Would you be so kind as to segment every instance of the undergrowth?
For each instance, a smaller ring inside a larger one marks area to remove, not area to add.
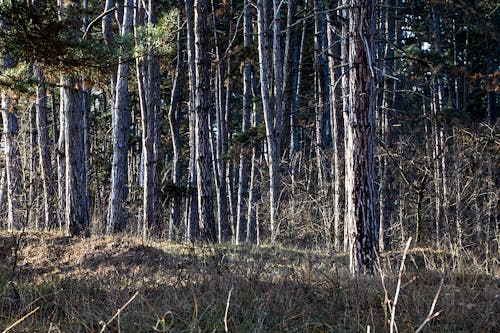
[[[427,322],[422,332],[500,332],[500,288],[497,263],[489,264],[487,270],[469,255],[460,256],[423,249],[410,249],[402,266],[402,252],[390,252],[380,256],[381,275],[353,278],[348,271],[348,260],[345,256],[277,247],[185,245],[162,243],[147,243],[127,237],[74,239],[52,234],[27,233],[15,254],[16,235],[0,233],[0,329],[10,332],[368,332],[384,332],[390,329],[390,312],[399,278],[401,288],[397,300],[394,323],[398,332],[415,332],[428,316],[434,300],[436,316]],[[12,267],[16,254],[19,261]],[[436,297],[442,280],[442,288]]]

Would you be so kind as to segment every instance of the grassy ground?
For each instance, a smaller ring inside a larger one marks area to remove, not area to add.
[[[33,233],[12,235],[0,233],[0,330],[4,330],[23,316],[29,315],[8,332],[294,332],[388,332],[389,310],[394,299],[402,254],[395,252],[385,254],[380,258],[383,273],[372,277],[350,278],[347,257],[323,253],[270,247],[194,246],[143,242],[128,238],[106,238],[72,239],[58,235]],[[439,314],[425,325],[423,332],[500,332],[500,284],[498,263],[485,263],[463,253],[459,255],[413,248],[408,254],[400,280],[402,286],[396,306],[395,323],[399,332],[414,332],[426,319],[442,280],[443,282],[434,311]]]

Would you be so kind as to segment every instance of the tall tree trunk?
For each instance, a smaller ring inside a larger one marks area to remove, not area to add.
[[[214,151],[215,163],[214,167],[215,175],[217,204],[218,238],[221,243],[230,240],[231,232],[228,215],[228,188],[226,180],[226,164],[223,158],[227,150],[227,144],[228,138],[226,118],[225,112],[230,109],[230,95],[231,91],[230,86],[230,58],[227,59],[227,68],[226,105],[224,105],[223,100],[224,84],[222,76],[223,68],[223,64],[220,57],[219,42],[217,31],[217,21],[214,4],[211,0],[213,30],[215,46],[216,65],[215,74],[215,105],[216,125],[217,129],[216,134],[216,145]]]
[[[130,56],[130,50],[128,46],[124,45],[120,48],[120,53],[116,84],[116,98],[112,112],[112,133],[113,157],[111,175],[111,188],[108,211],[106,232],[109,234],[122,231],[126,228],[127,216],[125,205],[128,194],[128,147],[131,118],[131,112],[129,102],[128,77],[129,71],[128,60]],[[133,0],[126,0],[125,4],[123,25],[120,30],[122,38],[125,38],[132,33],[133,17]]]
[[[151,40],[148,40],[148,53],[145,61],[144,90],[144,94],[145,104],[142,110],[142,147],[144,154],[143,208],[143,237],[146,238],[150,235],[158,236],[160,230],[162,218],[161,205],[161,190],[160,167],[162,163],[160,135],[160,117],[159,64],[156,58]],[[148,26],[152,27],[156,25],[156,0],[149,0],[147,9],[148,17]]]
[[[4,219],[6,214],[7,208],[6,210],[7,192],[6,188],[7,183],[6,176],[6,168],[4,167],[1,172],[0,175],[0,228],[4,228]],[[1,162],[5,162],[4,160],[0,160]],[[3,157],[0,157],[1,158],[3,159]]]
[[[350,92],[349,79],[350,75],[349,62],[350,23],[348,16],[349,12],[347,8],[341,10],[342,25],[341,32],[341,72],[342,110],[344,129],[344,142],[345,152],[344,157],[345,173],[344,214],[344,237],[343,248],[344,252],[349,251],[349,228],[347,218],[347,202],[350,195],[348,192],[347,181],[347,176],[352,172],[348,170],[351,157],[352,150],[348,148],[350,133],[349,127],[351,106],[350,105]],[[342,6],[344,7],[350,4],[349,0],[342,0]]]
[[[375,264],[377,247],[377,228],[375,208],[375,172],[374,168],[375,102],[373,98],[375,91],[375,78],[373,65],[375,25],[375,0],[353,0],[349,15],[351,40],[349,50],[350,84],[350,109],[348,122],[345,124],[348,132],[348,144],[345,149],[349,151],[346,172],[346,199],[347,203],[346,218],[349,236],[350,269],[353,274],[366,273],[373,273]]]
[[[29,115],[30,121],[29,128],[30,132],[29,143],[29,182],[29,190],[27,204],[28,209],[26,219],[35,229],[40,230],[44,228],[44,227],[39,218],[39,187],[38,185],[40,180],[38,176],[38,170],[37,166],[38,162],[37,131],[36,120],[36,105],[32,104],[29,109]]]
[[[390,246],[387,232],[390,227],[390,222],[393,218],[394,205],[395,199],[394,195],[395,191],[393,185],[394,179],[387,155],[387,152],[391,152],[393,148],[392,121],[394,110],[394,90],[393,78],[394,66],[394,51],[391,44],[394,43],[395,29],[395,12],[396,0],[388,0],[384,18],[385,28],[385,38],[386,40],[383,53],[385,66],[383,71],[384,75],[383,80],[383,86],[381,106],[381,113],[379,119],[379,123],[383,148],[384,152],[379,159],[380,176],[381,174],[379,193],[379,214],[380,218],[379,225],[379,248],[381,252]]]
[[[330,82],[327,58],[328,47],[326,25],[325,7],[323,0],[315,0],[314,5],[315,19],[314,17],[315,29],[314,45],[315,57],[315,69],[317,101],[316,110],[316,143],[315,147],[316,155],[318,177],[319,199],[321,203],[326,199],[328,187],[326,183],[327,176],[324,171],[323,160],[324,149],[326,145],[326,138],[325,131],[329,113],[327,112],[330,105]],[[323,220],[323,228],[328,247],[331,247],[331,222],[329,217]]]
[[[62,78],[60,82],[61,86],[60,91],[59,116],[59,125],[60,131],[58,140],[57,145],[57,164],[58,186],[58,227],[61,232],[66,228],[66,185],[66,172],[65,149],[65,138],[66,140],[65,131],[65,116],[64,112],[65,104],[63,83]]]
[[[35,64],[34,69],[35,78],[38,82],[36,104],[36,119],[38,134],[38,146],[39,162],[43,191],[44,221],[44,225],[45,229],[54,229],[56,221],[54,202],[53,199],[55,193],[53,179],[51,158],[50,151],[49,128],[47,117],[47,95],[45,79],[43,72],[39,66]]]
[[[333,248],[337,251],[341,251],[341,246],[342,236],[340,232],[342,220],[341,221],[343,206],[343,198],[341,190],[342,186],[341,179],[342,181],[344,167],[343,158],[343,129],[342,108],[340,107],[341,97],[340,90],[337,86],[341,78],[341,72],[337,62],[340,58],[340,39],[334,34],[333,27],[333,15],[330,15],[328,21],[328,28],[327,33],[329,49],[328,53],[329,55],[328,60],[330,79],[330,115],[331,123],[333,159],[332,158],[333,168],[333,227],[332,234]]]
[[[273,115],[270,92],[272,90],[268,79],[268,75],[271,68],[266,46],[266,35],[268,32],[266,24],[266,16],[269,9],[265,0],[258,0],[257,4],[258,22],[258,45],[260,72],[261,90],[261,94],[266,132],[266,138],[268,157],[267,161],[269,172],[270,228],[271,234],[271,243],[274,243],[278,234],[278,213],[279,191],[279,150],[277,130],[276,125],[278,122],[277,109]],[[273,38],[274,57],[278,58],[279,45],[279,35]],[[276,11],[272,10],[275,18],[273,27],[274,33],[279,32],[279,24],[277,22]],[[275,87],[277,87],[277,91],[281,91],[281,86],[277,82],[277,78],[275,76]],[[281,66],[274,71],[275,75],[280,76]],[[273,8],[277,9],[278,5],[276,0],[273,0]],[[279,59],[274,59],[276,65]],[[279,100],[275,95],[275,102]],[[278,102],[281,103],[281,98]]]
[[[279,155],[286,156],[285,152],[290,149],[291,139],[291,126],[292,108],[293,102],[296,97],[297,78],[298,46],[297,30],[296,25],[298,0],[292,0],[288,1],[286,37],[284,54],[283,71],[283,122],[280,147],[282,151]]]
[[[194,24],[194,17],[193,0],[185,0],[187,34],[187,52],[188,64],[189,86],[189,146],[190,150],[189,157],[189,171],[188,180],[190,187],[190,194],[187,201],[186,214],[186,241],[193,241],[199,238],[200,228],[198,217],[198,198],[196,185],[197,181],[196,147],[196,132],[195,98],[196,80],[195,47]]]
[[[200,226],[203,238],[208,241],[216,241],[216,231],[214,214],[213,209],[213,200],[212,179],[213,171],[211,167],[211,158],[209,134],[209,116],[211,104],[210,87],[210,62],[208,52],[207,0],[195,0],[194,7],[195,55],[196,92],[195,101],[196,125],[196,151],[197,173],[198,206]]]
[[[169,110],[168,115],[169,125],[172,144],[173,155],[172,160],[172,184],[177,187],[181,186],[181,145],[179,129],[180,124],[183,83],[184,78],[183,73],[184,59],[183,61],[184,46],[182,40],[183,36],[182,31],[182,1],[178,2],[179,9],[178,20],[177,24],[178,28],[177,37],[177,59]],[[171,200],[170,205],[170,212],[168,238],[170,241],[174,240],[175,232],[180,225],[180,207],[181,203],[179,195],[175,195]]]
[[[64,126],[65,146],[66,182],[66,212],[65,216],[67,223],[66,231],[70,236],[89,235],[89,225],[86,184],[85,149],[84,141],[83,104],[83,93],[82,84],[79,79],[72,77],[63,78],[64,114],[65,122]]]
[[[252,148],[251,167],[250,172],[249,187],[247,205],[247,214],[246,218],[247,224],[246,242],[252,244],[259,243],[259,237],[257,205],[261,191],[258,185],[260,178],[261,152],[261,143],[259,142]],[[256,102],[253,103],[252,122],[252,126],[255,127],[260,124],[260,117],[257,111]],[[254,95],[259,95],[255,93]]]
[[[239,244],[247,239],[247,215],[248,205],[247,207],[250,166],[250,161],[243,147],[240,152],[239,161],[237,207],[236,220],[236,230],[235,243]],[[241,131],[244,132],[250,128],[250,118],[252,110],[252,66],[250,59],[246,59],[243,68],[243,106]],[[252,32],[253,34],[251,9],[248,0],[245,0],[244,23],[244,47],[247,48],[251,47],[252,41]]]
[[[7,90],[2,90],[1,95],[1,109],[3,121],[3,125],[5,148],[4,146],[5,156],[6,184],[7,194],[7,227],[9,231],[18,230],[23,227],[23,216],[21,208],[22,196],[23,189],[22,182],[22,176],[20,155],[18,139],[19,128],[15,101],[12,100]],[[4,65],[5,68],[5,60]]]

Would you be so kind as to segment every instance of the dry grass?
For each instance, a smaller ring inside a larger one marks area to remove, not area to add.
[[[353,279],[347,274],[347,257],[316,252],[267,247],[234,246],[180,245],[161,243],[145,243],[129,238],[106,238],[70,239],[59,235],[29,233],[21,238],[18,266],[12,276],[16,235],[0,234],[0,330],[4,329],[17,320],[40,307],[8,332],[151,332],[225,332],[296,332],[366,332],[369,326],[372,333],[388,331],[388,311],[380,276]],[[409,251],[403,272],[395,319],[399,332],[414,332],[427,316],[442,278],[444,282],[435,310],[443,312],[425,326],[423,332],[499,332],[500,294],[498,263],[489,264],[488,269],[468,257],[420,249]],[[384,281],[390,299],[394,297],[401,256],[397,251],[381,256]]]

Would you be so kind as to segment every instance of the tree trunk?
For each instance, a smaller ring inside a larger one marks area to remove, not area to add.
[[[43,230],[44,227],[39,218],[39,185],[40,180],[38,177],[38,170],[37,166],[38,162],[37,132],[36,119],[36,105],[32,104],[29,109],[29,115],[30,121],[29,128],[30,132],[29,141],[29,151],[30,157],[26,156],[27,160],[29,157],[29,190],[27,204],[26,208],[28,208],[27,212],[26,221],[31,224],[31,226],[38,230]]]
[[[344,237],[343,248],[344,252],[349,251],[349,227],[347,224],[347,201],[349,196],[347,184],[347,176],[352,172],[348,170],[349,166],[350,156],[353,150],[348,148],[350,134],[349,125],[349,116],[351,108],[350,103],[350,92],[349,79],[350,75],[349,64],[349,53],[350,31],[350,23],[348,15],[348,9],[342,9],[341,12],[342,19],[341,42],[341,74],[342,78],[341,81],[342,103],[342,110],[344,129],[344,142],[345,152],[344,161],[345,169],[344,173],[345,177],[344,196]],[[342,0],[342,6],[347,6],[350,4],[349,0]]]
[[[160,231],[161,222],[162,218],[161,213],[161,183],[159,171],[161,164],[160,130],[159,123],[160,116],[159,65],[153,50],[152,41],[148,39],[148,53],[145,60],[144,86],[144,104],[141,111],[142,121],[142,147],[144,154],[143,211],[143,237],[147,239],[150,235],[157,236]],[[149,0],[147,11],[149,15],[148,26],[152,26],[156,25],[156,15],[155,17],[156,4],[156,0]]]
[[[214,214],[213,209],[213,200],[212,179],[213,171],[211,167],[211,158],[209,134],[209,116],[211,104],[210,87],[210,61],[208,51],[207,6],[207,0],[195,0],[194,6],[195,56],[196,91],[195,102],[196,124],[196,146],[197,180],[199,221],[201,229],[202,237],[206,240],[212,242],[216,240],[216,231]]]
[[[53,198],[55,194],[52,171],[52,167],[50,151],[49,130],[49,126],[47,120],[47,94],[44,74],[39,66],[35,65],[34,70],[35,77],[38,82],[37,90],[36,109],[36,120],[38,132],[38,146],[39,162],[43,191],[44,221],[44,225],[45,229],[53,229],[56,223],[55,208],[53,204]]]
[[[236,230],[235,243],[239,244],[247,239],[247,216],[248,204],[247,206],[250,168],[251,163],[243,147],[240,152],[239,161],[237,207],[236,220]],[[246,58],[243,67],[243,106],[241,127],[241,131],[244,132],[248,130],[250,126],[250,117],[252,110],[252,63]],[[247,0],[245,1],[244,22],[244,47],[247,48],[251,47],[252,41],[252,32],[253,34],[251,9]]]
[[[193,0],[185,0],[187,34],[187,52],[188,64],[189,86],[189,146],[190,150],[189,157],[189,170],[188,181],[190,188],[186,210],[186,241],[190,242],[199,238],[200,234],[200,227],[198,217],[198,198],[196,185],[197,181],[196,145],[196,128],[195,99],[196,79],[195,48],[194,25],[194,17]]]
[[[379,118],[379,123],[383,148],[387,152],[391,152],[393,148],[392,121],[394,114],[394,90],[394,86],[392,77],[394,70],[394,51],[391,43],[394,43],[395,29],[395,13],[392,12],[396,5],[396,0],[388,0],[385,12],[385,34],[384,61],[385,65],[384,70],[382,99],[381,104],[381,114]],[[380,218],[379,225],[379,248],[381,252],[389,247],[390,243],[388,238],[387,231],[390,227],[390,222],[394,217],[393,215],[395,198],[394,194],[395,190],[393,185],[394,179],[387,155],[387,153],[382,153],[379,159],[380,175],[379,214]]]
[[[265,0],[258,0],[257,12],[258,14],[258,46],[260,71],[261,89],[261,94],[266,132],[266,137],[268,157],[267,161],[269,172],[270,224],[271,238],[271,243],[274,243],[278,234],[278,212],[279,190],[279,146],[277,140],[277,130],[275,125],[278,121],[277,113],[275,109],[275,116],[273,116],[271,101],[270,91],[272,91],[271,86],[269,83],[268,76],[270,69],[270,63],[266,47],[266,35],[268,32],[265,20],[268,9]],[[279,47],[279,35],[273,38],[273,46],[275,57]],[[273,29],[275,33],[279,30],[279,23],[273,23]],[[281,87],[276,82],[277,78],[275,76],[275,85],[280,91]],[[275,69],[274,73],[278,75],[281,69]],[[277,7],[277,1],[273,0],[273,7]],[[274,59],[276,65],[279,59]],[[275,102],[279,100],[275,97]],[[281,103],[281,98],[278,102]]]
[[[337,251],[341,251],[341,246],[342,236],[340,232],[342,220],[341,221],[343,206],[343,198],[341,190],[344,164],[343,161],[343,127],[342,110],[340,106],[341,96],[339,87],[337,88],[338,82],[341,78],[341,73],[340,68],[335,68],[338,66],[337,62],[340,58],[340,47],[339,38],[334,35],[332,19],[334,15],[330,15],[328,22],[328,28],[327,33],[329,49],[329,54],[328,61],[330,77],[330,113],[332,138],[333,168],[333,227],[332,234],[333,248]]]
[[[23,216],[21,208],[22,196],[23,191],[20,153],[18,140],[19,128],[15,101],[13,101],[6,90],[2,90],[1,97],[1,108],[3,121],[5,161],[7,198],[7,227],[9,231],[19,230],[23,227]]]
[[[349,50],[350,84],[350,109],[348,122],[345,124],[348,132],[348,144],[345,148],[349,151],[346,172],[346,199],[347,203],[346,218],[349,236],[350,268],[352,274],[367,273],[373,273],[378,242],[377,237],[377,227],[375,209],[375,172],[374,168],[375,104],[375,81],[373,64],[375,25],[375,0],[353,0],[349,15],[351,40]]]
[[[83,94],[82,83],[74,77],[67,77],[62,80],[63,84],[64,106],[64,114],[65,122],[64,126],[65,146],[66,182],[66,212],[65,216],[67,223],[66,231],[70,236],[89,235],[89,225],[86,184],[85,150],[84,139]]]
[[[179,0],[179,10],[177,26],[178,26],[177,39],[177,60],[168,115],[173,154],[172,161],[172,184],[176,187],[181,186],[181,179],[182,175],[181,170],[181,145],[179,129],[180,124],[183,83],[184,76],[182,74],[184,69],[183,66],[184,63],[183,58],[184,46],[182,40],[182,16],[181,12],[182,8],[182,2]],[[175,232],[180,225],[180,207],[181,203],[179,195],[176,195],[171,198],[170,207],[170,212],[168,238],[170,241],[174,240]]]
[[[116,85],[116,98],[112,112],[112,133],[113,157],[111,175],[111,187],[106,232],[109,234],[125,230],[127,221],[127,214],[125,209],[125,205],[128,194],[128,147],[131,118],[131,112],[129,102],[128,77],[129,71],[128,60],[130,56],[130,49],[125,45],[121,48],[120,53]],[[123,38],[130,35],[132,31],[133,17],[133,0],[126,0],[125,5],[123,25],[120,30]]]
[[[65,149],[65,123],[66,123],[64,111],[65,105],[64,91],[62,78],[61,80],[59,114],[59,125],[60,131],[57,146],[57,163],[58,185],[58,227],[60,231],[67,228],[66,217],[66,172]]]

